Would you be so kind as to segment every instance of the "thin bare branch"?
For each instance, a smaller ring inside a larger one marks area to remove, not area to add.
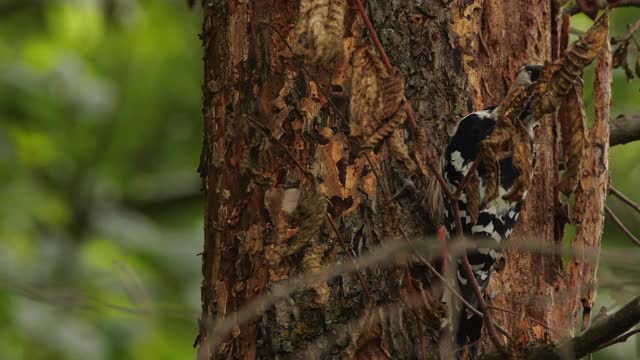
[[[609,185],[609,192],[618,198],[623,202],[629,206],[636,211],[640,213],[640,205],[637,204],[627,197],[621,192],[615,188],[611,185]]]
[[[581,335],[573,338],[563,343],[556,345],[541,345],[530,348],[524,356],[525,359],[552,359],[556,360],[577,359],[599,350],[606,344],[615,344],[614,340],[623,338],[619,335],[624,334],[629,336],[634,335],[626,332],[640,322],[640,297],[636,297],[617,312],[595,323]],[[488,360],[510,359],[509,355],[502,353],[493,353],[485,356],[481,359]]]
[[[228,314],[222,319],[207,325],[207,334],[204,346],[208,349],[214,349],[221,343],[222,339],[230,333],[235,326],[242,326],[256,317],[278,302],[294,293],[307,287],[312,284],[329,280],[337,276],[355,271],[361,268],[385,264],[391,264],[389,260],[406,254],[406,246],[402,246],[401,241],[373,250],[365,256],[359,258],[358,262],[338,264],[331,264],[323,267],[316,272],[303,274],[281,282],[269,289],[266,293],[255,298],[243,306],[240,311]]]
[[[362,18],[369,32],[371,38],[378,52],[388,71],[391,73],[393,69],[387,56],[376,33],[370,20],[367,15],[361,0],[355,0],[356,7]],[[405,108],[407,115],[407,119],[412,130],[416,131],[417,125],[413,110],[409,103]]]
[[[247,119],[257,128],[267,136],[272,143],[274,143],[281,148],[295,165],[305,176],[310,177],[310,174],[300,163],[293,155],[287,147],[280,141],[273,136],[270,129],[263,125],[258,120],[247,114],[242,115]]]
[[[483,297],[472,270],[468,260],[466,253],[462,258],[462,264],[466,274],[472,284],[475,295],[478,300],[481,311],[482,310],[485,321],[489,335],[496,348],[503,352],[505,351],[504,347],[501,341],[498,337],[495,331],[495,324],[491,315],[488,307]]]
[[[496,334],[493,320],[478,284],[468,261],[466,251],[463,251],[462,262],[463,268],[468,278],[471,283],[480,308],[483,314],[489,335],[496,348],[503,352],[504,352],[504,346]],[[457,198],[452,203],[454,211],[454,215],[458,237],[462,239],[464,238]]]
[[[474,175],[475,171],[477,168],[480,162],[478,158],[476,158],[473,162],[467,173],[456,189],[456,190],[452,197],[456,201],[459,199],[462,193],[468,184],[470,180]]]
[[[419,296],[413,295],[400,302],[395,302],[365,309],[363,315],[358,318],[351,320],[341,327],[330,336],[324,336],[320,337],[310,344],[302,351],[298,353],[302,357],[312,359],[317,359],[321,358],[335,346],[339,342],[345,339],[369,330],[373,326],[380,324],[388,319],[389,315],[402,310],[405,304],[419,306],[421,299]]]
[[[606,213],[611,219],[623,232],[632,242],[639,246],[640,246],[640,240],[633,235],[626,227],[622,222],[614,213],[608,206],[605,206],[605,211]]]
[[[344,239],[340,233],[334,222],[329,214],[326,214],[326,217],[330,225],[337,237],[346,255],[353,264],[357,267],[357,263],[348,248]],[[371,296],[365,281],[361,274],[359,270],[354,272],[355,273],[360,283],[362,290],[363,290],[368,301],[372,300]]]
[[[356,7],[366,25],[373,42],[388,71],[392,71],[392,67],[369,18],[368,17],[364,8],[361,0],[355,0]],[[447,183],[440,172],[437,168],[436,163],[430,153],[427,150],[424,154],[426,163],[428,167],[434,175],[441,186],[445,194],[450,198],[452,197],[452,193],[449,188]],[[405,107],[407,119],[412,130],[415,131],[417,128],[414,111],[408,100]]]
[[[426,360],[426,353],[424,337],[424,331],[422,322],[420,317],[417,311],[416,311],[412,305],[411,309],[416,319],[416,323],[418,328],[421,356],[422,360]],[[417,293],[413,285],[409,267],[408,264],[405,266],[407,282],[410,296],[411,299],[418,298]],[[423,305],[418,303],[419,307]]]
[[[604,344],[594,351],[595,352],[618,343],[625,342],[630,337],[636,334],[640,333],[640,329],[635,329],[624,334],[615,339],[608,342]]]
[[[632,7],[640,7],[640,0],[621,0],[616,2],[609,5],[609,8]],[[565,10],[571,15],[575,15],[583,11],[583,10],[577,2],[576,4],[572,5]],[[602,9],[607,6],[607,2],[602,2],[605,6],[600,9]]]
[[[560,335],[560,333],[556,330],[547,325],[545,322],[541,321],[529,316],[525,317],[531,322],[539,325],[550,331],[554,332],[558,335]],[[488,305],[489,308],[495,310],[503,312],[505,312],[518,316],[522,315],[516,311],[499,307],[491,305]]]
[[[108,302],[99,297],[88,295],[77,289],[57,288],[46,287],[41,284],[30,284],[23,279],[17,280],[12,279],[0,274],[0,290],[11,292],[37,302],[54,306],[59,306],[63,308],[75,308],[87,311],[102,312],[106,309],[113,310],[123,313],[144,318],[163,318],[191,322],[195,312],[185,308],[173,306],[168,304],[148,303],[144,305],[136,304],[130,301],[128,305],[122,305]]]
[[[316,79],[307,69],[304,65],[302,61],[298,61],[294,59],[298,67],[304,72],[306,76],[316,84],[319,90],[325,98],[328,103],[333,110],[335,114],[339,117],[342,122],[346,124],[347,121],[337,106],[328,95],[326,91],[320,84]],[[280,40],[294,56],[295,54],[293,49],[281,32],[274,26],[266,22],[262,21],[257,23],[261,26],[265,26],[269,28],[277,34]]]
[[[419,259],[423,262],[432,273],[436,275],[451,292],[461,303],[465,305],[470,311],[479,316],[484,317],[483,313],[477,309],[462,297],[462,296],[448,280],[435,269],[432,264],[419,253],[417,255]],[[511,335],[508,331],[498,324],[495,324],[496,328],[504,335],[511,340]]]
[[[635,23],[628,25],[628,29],[626,34],[620,37],[615,38],[612,40],[612,44],[615,40],[615,42],[622,42],[626,41],[630,39],[634,36],[635,32],[639,30],[640,28],[640,20],[637,20]]]

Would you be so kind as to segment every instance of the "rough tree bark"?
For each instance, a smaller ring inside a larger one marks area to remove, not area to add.
[[[204,51],[204,140],[200,168],[206,198],[200,335],[197,341],[199,358],[285,358],[312,349],[326,358],[382,358],[407,359],[420,357],[419,331],[412,311],[401,305],[406,282],[401,268],[361,270],[375,305],[401,304],[388,308],[381,324],[362,327],[352,321],[366,315],[371,306],[354,274],[348,274],[300,292],[266,310],[250,323],[236,327],[217,346],[211,347],[211,324],[227,318],[275,284],[321,265],[348,261],[329,223],[307,244],[274,260],[274,249],[286,244],[299,226],[291,218],[305,178],[283,150],[269,141],[269,137],[245,119],[246,113],[265,126],[304,167],[323,178],[321,189],[331,203],[328,212],[355,253],[365,253],[401,230],[408,236],[433,236],[441,205],[431,185],[416,180],[416,193],[399,197],[400,207],[392,206],[387,197],[403,187],[399,169],[384,148],[371,158],[375,173],[363,158],[355,158],[344,119],[348,116],[351,70],[350,56],[357,44],[367,38],[362,21],[348,1],[343,42],[344,56],[332,67],[306,65],[307,74],[276,32],[283,34],[287,42],[294,44],[294,28],[298,15],[298,1],[258,0],[205,0],[202,39]],[[560,12],[548,1],[452,0],[448,1],[369,0],[367,9],[393,64],[400,68],[406,79],[406,95],[414,107],[419,126],[427,130],[430,152],[438,159],[454,122],[468,112],[500,102],[519,67],[526,63],[540,63],[557,57],[562,48]],[[591,286],[596,269],[576,260],[575,268],[564,270],[561,257],[508,250],[503,265],[493,278],[488,292],[494,305],[511,309],[548,323],[557,333],[527,322],[525,317],[494,311],[496,320],[512,333],[521,347],[528,340],[548,341],[572,334],[581,301],[591,307],[594,293],[575,292],[586,274]],[[561,244],[564,209],[557,196],[558,129],[549,116],[538,130],[538,163],[531,192],[512,242],[517,244],[534,234],[536,244]],[[585,205],[580,242],[598,250],[602,221],[602,204],[607,182],[608,112],[601,112],[592,133],[590,157],[578,193]],[[437,357],[440,320],[435,316],[427,318],[424,331],[427,355]],[[608,70],[601,70],[601,107],[608,109]],[[350,338],[335,337],[346,325]],[[339,115],[329,104],[322,91],[338,106]]]

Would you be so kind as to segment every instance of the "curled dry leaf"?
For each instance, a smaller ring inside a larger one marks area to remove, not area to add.
[[[372,62],[377,69],[376,73],[378,74],[381,86],[382,110],[382,117],[377,124],[375,132],[367,138],[362,148],[363,151],[367,151],[376,147],[392,133],[396,129],[405,122],[407,114],[404,110],[405,103],[404,90],[405,83],[401,72],[397,69],[393,69],[392,73],[389,74],[378,56],[374,54],[376,61]]]
[[[361,149],[363,151],[367,151],[372,150],[384,141],[395,129],[399,128],[401,124],[403,124],[406,119],[406,113],[403,111],[398,111],[389,119],[380,126],[365,142]]]
[[[380,60],[374,63],[379,68],[377,73],[382,75],[382,85],[383,107],[383,115],[385,119],[392,117],[398,112],[404,112],[404,101],[405,103],[404,92],[405,82],[400,69],[394,68],[390,75]]]
[[[379,67],[375,66],[374,61],[381,61],[372,54],[368,46],[360,46],[354,51],[352,61],[353,66],[352,77],[350,107],[350,134],[355,137],[366,139],[375,131],[383,116],[383,106],[381,86],[377,72]]]
[[[363,359],[378,358],[370,355],[367,347],[373,344],[379,344],[382,340],[383,333],[380,323],[384,317],[381,308],[377,308],[374,304],[369,303],[365,309],[363,314],[356,324],[353,325],[350,332],[351,340],[346,350],[348,360],[349,359]]]
[[[517,175],[514,184],[509,192],[502,197],[505,199],[511,201],[516,201],[519,199],[523,198],[523,194],[530,188],[533,171],[533,166],[531,154],[533,153],[531,140],[527,130],[521,127],[516,127],[514,134],[512,149],[512,163]]]
[[[568,197],[575,190],[579,177],[582,171],[583,161],[585,157],[587,140],[586,135],[586,118],[585,111],[582,99],[582,87],[576,86],[570,93],[566,100],[565,105],[570,110],[566,112],[568,116],[566,125],[563,129],[567,131],[561,135],[567,139],[562,143],[566,146],[563,148],[565,165],[565,171],[559,184],[559,190]]]
[[[441,186],[435,176],[431,175],[426,177],[425,196],[423,203],[432,224],[442,224],[444,216],[445,205],[443,196]],[[441,163],[439,168],[442,168]]]
[[[320,191],[315,181],[308,178],[301,190],[297,206],[292,215],[293,219],[300,225],[298,231],[288,242],[275,245],[268,247],[266,257],[274,267],[279,265],[283,258],[298,253],[304,246],[308,244],[317,233],[324,222],[327,210],[327,202],[324,196]]]
[[[346,10],[346,0],[300,0],[299,15],[295,32],[297,40],[295,46],[295,50],[298,54],[303,55],[312,63],[328,65],[343,56],[343,49],[342,40],[344,33],[344,17]]]
[[[634,75],[633,71],[628,61],[629,39],[628,40],[621,42],[614,52],[612,59],[612,67],[615,68],[623,68],[623,69],[628,80],[633,79]],[[637,62],[636,65],[637,68]]]
[[[327,210],[327,202],[324,196],[320,191],[315,181],[309,178],[306,183],[302,186],[299,202],[297,207],[293,214],[294,219],[300,224],[300,229],[293,239],[289,242],[289,246],[294,249],[299,249],[310,241],[314,235],[316,235],[319,229],[324,223]]]
[[[483,141],[479,157],[487,173],[487,187],[483,203],[487,203],[498,197],[499,161],[507,156],[511,155],[516,177],[513,187],[503,198],[509,200],[519,199],[530,186],[533,169],[531,142],[526,130],[518,124],[517,120],[528,104],[532,106],[534,119],[540,119],[543,115],[555,111],[563,100],[581,78],[584,68],[592,62],[600,52],[608,39],[608,16],[606,12],[593,24],[591,28],[572,44],[562,57],[555,62],[544,66],[539,81],[533,84],[512,88],[500,105],[496,127],[491,135]],[[571,124],[572,134],[577,137],[581,126],[574,117]],[[576,147],[571,149],[573,156],[578,156],[580,140],[575,138],[573,142]],[[579,160],[573,159],[571,163],[573,172],[579,169]],[[569,188],[572,174],[569,172],[565,189]]]
[[[408,170],[413,173],[417,171],[417,166],[411,158],[406,144],[399,128],[406,120],[404,89],[405,84],[404,79],[400,71],[396,69],[389,73],[380,58],[368,44],[359,47],[354,51],[353,60],[352,92],[350,106],[350,125],[351,135],[360,139],[360,153],[371,151],[380,145],[385,139],[389,139],[388,144],[392,155],[404,163]]]
[[[534,105],[534,117],[540,118],[545,114],[555,111],[564,97],[569,93],[573,86],[582,75],[584,68],[592,62],[600,52],[608,39],[608,13],[606,10],[605,13],[597,19],[588,31],[581,35],[579,39],[570,46],[562,57],[552,64],[545,66],[540,79],[537,84],[537,94],[539,97]]]
[[[380,211],[382,215],[382,232],[385,239],[396,239],[400,238],[402,234],[399,227],[402,226],[399,219],[398,213],[398,209],[395,202],[387,201],[380,204]]]
[[[302,268],[305,273],[313,274],[321,271],[323,262],[323,258],[328,249],[328,245],[324,244],[313,244],[305,248],[304,255],[302,261]],[[316,305],[326,305],[329,299],[330,291],[329,287],[326,281],[321,281],[310,284],[310,285],[316,294],[314,301]]]
[[[426,165],[426,161],[422,161],[422,154],[424,154],[428,151],[427,146],[427,136],[425,128],[420,127],[416,129],[415,135],[415,139],[413,147],[413,150],[416,157],[417,163],[419,167],[422,174],[425,175],[429,174],[429,171]]]
[[[627,62],[628,48],[628,41],[624,41],[618,45],[612,56],[612,67],[614,68],[618,68],[622,66],[623,66],[623,64]]]
[[[479,156],[479,160],[485,169],[486,183],[486,189],[482,207],[497,197],[498,193],[498,180],[500,177],[498,164],[500,159],[507,155],[510,150],[511,138],[514,129],[513,125],[499,122],[490,136],[482,142],[482,147]]]
[[[387,142],[391,154],[397,159],[401,161],[406,168],[410,173],[415,173],[417,169],[417,165],[415,163],[411,158],[409,154],[409,147],[405,144],[402,129],[395,129],[392,133]]]
[[[446,310],[442,302],[431,294],[428,289],[424,289],[421,281],[414,279],[412,281],[413,289],[409,288],[406,286],[400,289],[400,294],[402,302],[412,311],[415,316],[419,318],[420,322],[424,324],[440,324],[441,320],[447,317]]]
[[[516,176],[514,183],[509,193],[502,196],[503,199],[513,201],[521,197],[523,193],[527,191],[530,186],[533,170],[531,142],[529,135],[525,129],[520,126],[516,127],[512,125],[504,124],[496,127],[490,137],[483,141],[483,146],[480,156],[480,160],[485,168],[487,180],[486,190],[483,202],[483,206],[498,197],[499,161],[509,156],[512,158],[512,163]]]
[[[511,191],[502,197],[506,199],[514,199],[528,189],[533,170],[532,161],[530,157],[532,144],[529,137],[523,127],[519,125],[519,117],[531,101],[536,89],[533,85],[521,85],[512,87],[501,103],[498,109],[498,118],[496,126],[491,135],[482,142],[482,147],[479,157],[486,171],[487,187],[483,201],[483,206],[498,197],[499,161],[511,155],[513,167],[516,172],[516,178]]]
[[[254,184],[261,186],[269,186],[273,185],[274,181],[271,177],[263,173],[260,169],[260,160],[252,157],[251,155],[254,151],[266,147],[269,141],[263,129],[259,130],[263,133],[256,136],[252,136],[249,145],[248,143],[249,150],[245,151],[239,160],[238,164],[242,172],[248,176]],[[247,119],[249,125],[256,126],[248,117]]]
[[[415,133],[415,140],[413,143],[412,151],[421,175],[425,180],[425,189],[423,203],[432,224],[441,224],[443,219],[445,206],[441,186],[434,174],[430,172],[426,165],[426,161],[423,156],[428,151],[426,129],[419,127]],[[443,156],[437,156],[439,163],[435,168],[442,168]]]

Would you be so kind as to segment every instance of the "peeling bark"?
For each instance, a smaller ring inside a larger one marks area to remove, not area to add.
[[[212,323],[230,316],[273,285],[321,265],[349,261],[328,223],[319,226],[315,235],[301,243],[292,244],[303,227],[296,214],[305,185],[318,181],[318,188],[329,204],[327,211],[337,225],[350,250],[359,255],[403,233],[408,237],[433,236],[441,210],[440,192],[429,180],[411,179],[416,191],[399,197],[397,206],[388,199],[405,185],[409,177],[385,146],[370,159],[359,158],[349,133],[348,114],[351,85],[351,56],[357,45],[368,39],[361,20],[348,2],[340,57],[325,65],[307,64],[304,72],[297,57],[291,53],[278,34],[282,34],[290,45],[295,43],[298,1],[266,0],[254,1],[206,0],[201,38],[204,50],[204,135],[200,171],[206,196],[202,296],[198,358],[279,358],[304,356],[301,350],[312,350],[322,358],[411,359],[421,357],[418,327],[413,309],[402,304],[407,291],[404,267],[362,270],[372,300],[366,298],[355,274],[343,275],[324,284],[316,284],[276,304],[248,325],[236,327],[216,348],[207,347]],[[498,0],[450,1],[369,0],[368,12],[392,63],[404,73],[407,99],[412,103],[420,127],[427,130],[428,150],[439,159],[455,121],[469,112],[500,102],[518,69],[526,63],[541,63],[557,56],[560,24],[549,3],[528,0],[506,3]],[[569,307],[554,308],[571,285],[564,280],[578,275],[564,273],[560,256],[547,256],[512,250],[505,253],[505,267],[493,277],[488,293],[493,304],[518,311],[554,325],[571,323]],[[536,234],[536,244],[556,244],[562,239],[555,214],[558,152],[555,123],[550,115],[538,130],[538,162],[532,188],[512,242],[526,241],[528,234]],[[521,340],[554,340],[559,336],[509,314],[497,313],[495,318]],[[424,325],[427,357],[438,358],[440,319],[433,308]],[[606,176],[606,142],[592,162],[599,172],[590,174],[599,185]],[[600,112],[602,130],[592,130],[592,149],[606,131],[608,113]],[[599,236],[574,240],[598,248]],[[584,201],[598,205],[605,193],[586,196]],[[268,134],[245,119],[246,113],[268,129]],[[350,338],[331,340],[347,326]],[[595,274],[595,269],[580,264],[580,274]],[[374,307],[398,303],[382,315]],[[601,227],[596,215],[585,231]],[[572,294],[572,299],[593,298],[593,294]],[[276,147],[270,137],[277,139],[288,151]],[[606,78],[601,78],[601,91],[606,94]],[[306,170],[300,172],[290,155]]]

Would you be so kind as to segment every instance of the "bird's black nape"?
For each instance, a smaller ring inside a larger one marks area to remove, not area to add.
[[[527,71],[532,82],[538,81],[540,77],[542,69],[542,65],[532,64],[527,64],[529,65],[525,65],[525,70]]]

